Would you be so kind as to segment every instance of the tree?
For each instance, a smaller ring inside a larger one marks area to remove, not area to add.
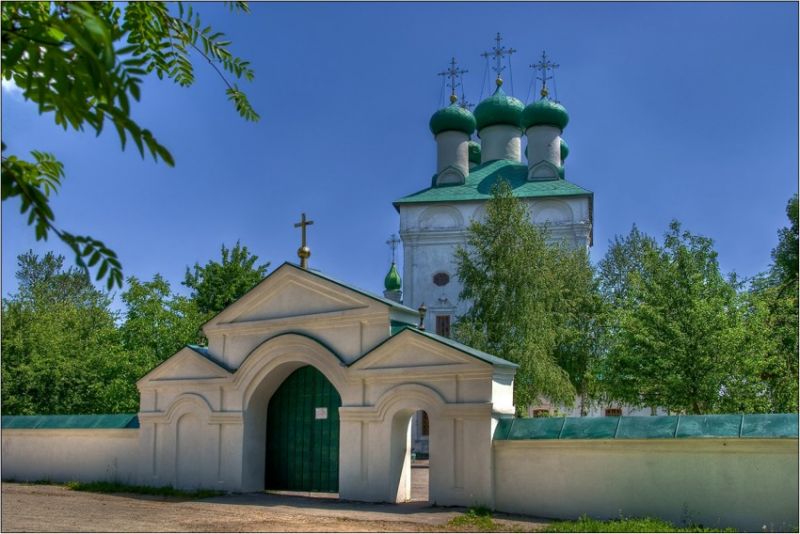
[[[513,195],[508,183],[502,182],[495,187],[484,222],[473,221],[468,228],[467,247],[456,251],[457,272],[463,287],[460,298],[470,303],[470,310],[456,322],[455,337],[468,345],[508,359],[520,365],[515,378],[514,402],[521,411],[540,397],[546,397],[552,402],[573,405],[577,388],[585,393],[588,388],[586,365],[591,353],[585,344],[591,309],[592,273],[585,252],[571,250],[562,244],[548,245],[546,230],[539,229],[530,222],[525,208]],[[558,364],[566,365],[568,372]]]
[[[787,204],[786,212],[790,225],[779,230],[779,243],[772,252],[772,264],[768,272],[753,279],[748,297],[751,310],[751,328],[754,337],[761,338],[765,362],[762,371],[762,377],[767,386],[767,394],[770,400],[772,411],[785,412],[796,412],[798,408],[798,196],[794,195]]]
[[[203,25],[191,6],[186,9],[178,2],[178,15],[171,14],[167,2],[131,2],[122,4],[107,2],[6,2],[2,4],[1,38],[2,78],[13,82],[21,89],[23,97],[36,103],[40,114],[51,114],[57,125],[82,131],[88,127],[99,135],[107,123],[113,125],[124,148],[129,137],[144,158],[146,152],[173,167],[174,161],[168,150],[147,130],[131,119],[131,101],[139,101],[142,76],[154,71],[160,79],[166,77],[182,86],[191,86],[195,79],[189,52],[198,54],[210,63],[227,86],[226,93],[240,115],[247,120],[258,120],[245,94],[224,76],[223,71],[238,78],[253,79],[254,74],[248,62],[232,55],[223,34]],[[75,263],[88,274],[90,268],[97,267],[96,280],[106,278],[108,287],[122,286],[122,267],[115,253],[102,242],[89,236],[73,234],[56,226],[48,198],[58,190],[64,177],[63,165],[51,153],[32,151],[32,161],[4,153],[2,161],[2,200],[20,197],[22,213],[28,215],[28,225],[34,225],[36,240],[46,240],[52,232],[75,252]],[[247,11],[245,2],[232,2],[232,9]]]
[[[192,269],[187,268],[183,284],[191,289],[191,298],[196,304],[200,312],[204,314],[216,314],[232,303],[260,282],[266,274],[270,263],[255,265],[259,258],[248,251],[247,246],[242,246],[238,240],[231,250],[221,245],[221,262],[211,260],[201,267],[197,262]]]
[[[755,346],[749,338],[745,323],[746,309],[739,297],[735,278],[725,279],[720,272],[716,253],[710,239],[683,231],[677,221],[673,221],[661,247],[633,232],[629,238],[612,246],[609,258],[619,257],[622,250],[635,246],[641,253],[641,264],[628,271],[624,278],[624,300],[618,301],[612,326],[612,343],[602,365],[603,382],[611,397],[634,406],[660,406],[673,411],[698,414],[725,411],[735,404],[741,411],[763,411],[763,385],[759,379],[760,358]]]
[[[48,253],[42,258],[30,252],[19,256],[18,276],[20,292],[2,301],[2,401],[4,413],[23,414],[52,413],[102,413],[137,410],[138,396],[135,386],[139,366],[124,352],[115,323],[116,316],[109,310],[109,297],[93,288],[81,271],[75,269],[63,270],[63,257]]]
[[[127,352],[136,355],[135,360],[141,364],[140,377],[172,355],[186,344],[199,343],[203,340],[199,327],[210,317],[200,312],[195,302],[189,298],[171,293],[170,285],[161,275],[156,274],[151,282],[142,282],[133,276],[127,279],[127,289],[122,295],[122,299],[126,306],[125,320],[119,328],[123,345]]]

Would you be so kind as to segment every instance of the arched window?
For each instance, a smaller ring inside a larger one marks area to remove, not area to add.
[[[438,286],[444,286],[448,284],[450,280],[449,274],[442,272],[438,272],[433,277],[433,283]]]

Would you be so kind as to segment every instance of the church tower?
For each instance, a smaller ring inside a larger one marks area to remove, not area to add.
[[[424,325],[427,331],[450,337],[451,324],[467,310],[467,304],[459,301],[461,286],[456,275],[455,250],[466,243],[467,229],[471,220],[485,218],[485,205],[491,196],[492,187],[500,180],[508,181],[515,196],[525,204],[534,224],[547,224],[550,240],[558,240],[576,248],[588,248],[592,245],[593,193],[565,179],[564,162],[570,150],[561,137],[569,119],[566,109],[558,102],[549,98],[547,83],[557,65],[547,60],[546,55],[532,67],[540,70],[542,85],[539,99],[526,105],[503,90],[503,61],[517,50],[500,45],[501,38],[498,33],[495,46],[483,56],[494,61],[496,91],[479,103],[473,115],[466,106],[457,104],[456,87],[463,72],[452,59],[448,70],[442,73],[450,78],[451,97],[450,105],[433,113],[429,125],[437,146],[436,168],[429,187],[393,202],[400,215],[400,233],[403,249],[403,304],[415,309],[424,304],[428,309]],[[522,151],[522,136],[527,139],[527,149]],[[470,138],[476,130],[479,142]]]

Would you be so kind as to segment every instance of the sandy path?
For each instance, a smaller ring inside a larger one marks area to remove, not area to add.
[[[125,494],[100,494],[74,491],[58,486],[2,483],[2,517],[0,527],[3,532],[27,532],[36,531],[59,532],[69,531],[90,532],[110,531],[129,532],[168,532],[181,531],[252,532],[256,531],[357,532],[378,531],[391,532],[442,531],[449,520],[465,510],[457,508],[430,507],[425,503],[411,503],[399,505],[342,502],[334,499],[315,499],[285,495],[249,494],[229,495],[198,501]],[[526,530],[534,530],[544,522],[526,518],[507,518],[499,521]]]

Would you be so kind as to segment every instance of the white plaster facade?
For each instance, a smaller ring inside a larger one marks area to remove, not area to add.
[[[469,304],[458,300],[461,287],[456,275],[455,252],[458,247],[466,244],[467,228],[472,219],[481,220],[485,219],[485,203],[480,201],[467,202],[412,204],[400,204],[400,234],[403,244],[403,303],[414,309],[425,303],[428,311],[425,321],[426,330],[436,332],[436,315],[449,315],[452,322],[467,311]],[[533,222],[547,226],[551,240],[564,242],[576,248],[589,248],[592,224],[592,216],[589,197],[526,198],[520,199],[526,206]],[[438,273],[446,273],[450,279],[446,285],[439,286],[434,283],[434,276]]]
[[[141,395],[139,442],[139,483],[152,486],[203,487],[235,491],[264,490],[268,402],[285,378],[301,366],[312,365],[328,379],[340,395],[339,495],[344,499],[397,502],[410,499],[410,419],[415,410],[424,410],[430,415],[430,501],[445,505],[491,504],[493,497],[491,455],[492,435],[497,418],[513,415],[512,394],[514,367],[501,360],[492,363],[469,354],[466,347],[450,344],[409,328],[390,336],[392,322],[412,324],[418,319],[415,311],[368,295],[291,264],[283,264],[255,288],[204,326],[210,345],[207,353],[186,347],[137,382]]]

